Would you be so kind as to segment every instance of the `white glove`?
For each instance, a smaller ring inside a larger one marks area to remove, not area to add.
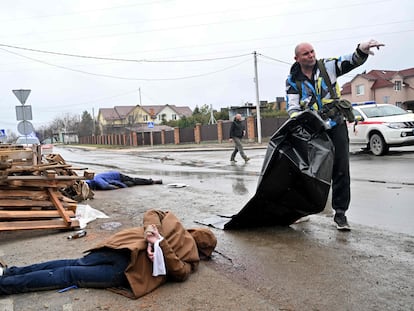
[[[385,46],[384,44],[377,42],[379,41],[374,40],[370,40],[369,42],[360,43],[358,46],[361,51],[366,54],[374,55],[374,52],[371,51],[370,48],[375,47],[379,50],[379,47],[384,46]]]

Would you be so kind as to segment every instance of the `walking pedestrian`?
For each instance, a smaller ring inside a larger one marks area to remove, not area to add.
[[[239,152],[241,156],[245,161],[247,163],[250,159],[245,153],[241,141],[246,132],[244,124],[242,122],[242,118],[241,114],[236,114],[232,123],[230,130],[230,138],[229,140],[234,142],[234,149],[231,155],[230,161],[233,162],[237,162],[235,158],[238,152]]]

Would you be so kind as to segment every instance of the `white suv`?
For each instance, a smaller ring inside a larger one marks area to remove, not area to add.
[[[390,147],[394,147],[414,145],[414,114],[394,105],[386,104],[375,104],[375,102],[367,102],[359,104],[353,104],[353,109],[356,121],[348,124],[349,139],[351,144],[362,144],[375,155],[382,155],[387,153]]]

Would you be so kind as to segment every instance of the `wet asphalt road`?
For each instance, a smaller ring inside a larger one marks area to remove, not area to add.
[[[182,183],[204,191],[213,191],[218,190],[232,196],[237,196],[240,201],[246,203],[254,195],[266,148],[247,148],[246,152],[252,159],[246,164],[241,159],[235,164],[229,163],[230,150],[218,150],[211,147],[205,149],[185,150],[163,150],[148,148],[143,149],[113,150],[98,149],[88,150],[66,146],[62,148],[56,147],[54,153],[60,153],[67,162],[89,168],[97,173],[114,169],[134,176],[160,178],[164,179],[164,184],[177,183]],[[381,157],[377,157],[365,152],[360,152],[358,147],[351,147],[351,206],[348,214],[349,222],[388,230],[393,232],[414,235],[414,208],[413,204],[414,194],[414,176],[413,172],[414,147],[408,147],[391,149],[388,155]],[[325,213],[331,213],[328,203]]]
[[[352,232],[340,232],[335,229],[329,209],[317,215],[311,215],[311,221],[287,227],[256,228],[238,231],[225,231],[212,228],[219,241],[211,261],[201,262],[199,270],[184,283],[168,283],[138,300],[132,300],[108,291],[82,288],[61,294],[55,290],[0,297],[0,310],[49,311],[106,310],[190,311],[203,310],[261,310],[265,311],[366,310],[413,310],[414,241],[412,200],[414,192],[414,178],[411,174],[414,148],[404,148],[393,151],[384,158],[361,153],[351,155],[352,202],[349,214]],[[111,219],[98,219],[89,224],[86,237],[72,241],[67,239],[68,232],[0,232],[0,257],[10,264],[22,265],[58,258],[72,258],[81,254],[113,233],[102,225],[115,222],[125,227],[140,225],[143,212],[150,208],[160,207],[173,211],[187,227],[194,226],[194,221],[219,214],[236,214],[254,194],[266,148],[254,149],[247,148],[246,152],[252,159],[245,165],[242,160],[233,165],[228,161],[231,150],[200,150],[184,151],[146,149],[116,150],[82,149],[66,146],[54,150],[75,167],[88,168],[97,173],[113,169],[139,177],[162,178],[165,184],[97,192],[94,199],[87,203],[109,215]],[[182,188],[168,188],[170,183],[181,183],[189,186]]]

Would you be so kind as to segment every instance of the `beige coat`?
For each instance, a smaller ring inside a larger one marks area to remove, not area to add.
[[[117,233],[104,242],[90,250],[94,250],[106,247],[113,249],[129,249],[131,252],[131,261],[126,270],[125,273],[132,291],[117,288],[111,289],[116,292],[135,299],[140,297],[152,291],[167,281],[167,279],[177,281],[183,281],[198,267],[199,257],[196,243],[192,236],[182,225],[175,215],[170,212],[166,212],[157,210],[150,210],[144,214],[144,227],[140,227],[123,230]],[[163,252],[167,272],[167,276],[162,276],[152,277],[152,271],[153,265],[146,252],[147,247],[147,243],[144,238],[144,229],[150,224],[154,224],[158,227],[159,232],[164,238],[159,244]]]

